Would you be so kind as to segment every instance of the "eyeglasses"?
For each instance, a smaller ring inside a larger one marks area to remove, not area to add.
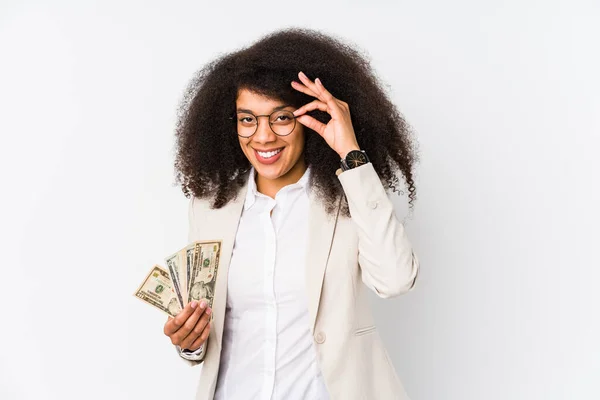
[[[269,115],[260,115],[256,116],[251,113],[241,112],[236,113],[237,129],[238,136],[246,138],[250,137],[256,133],[258,126],[258,117],[269,117],[269,126],[274,133],[279,136],[286,136],[292,133],[296,124],[296,118],[292,112],[287,110],[281,110],[273,112]],[[229,119],[233,120],[235,118],[231,117]]]

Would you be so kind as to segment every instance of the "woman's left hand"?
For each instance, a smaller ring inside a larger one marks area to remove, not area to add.
[[[351,120],[349,107],[347,103],[336,98],[325,88],[318,77],[313,83],[303,72],[299,72],[299,77],[303,84],[292,80],[292,87],[297,90],[306,94],[318,98],[294,111],[297,121],[318,133],[324,138],[326,142],[341,158],[345,158],[346,154],[352,150],[359,150],[359,148]],[[316,109],[327,112],[331,117],[331,119],[326,125],[305,113]]]

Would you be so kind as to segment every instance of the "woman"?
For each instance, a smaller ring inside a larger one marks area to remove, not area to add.
[[[223,56],[203,68],[192,85],[184,103],[177,130],[176,174],[186,196],[190,195],[190,240],[222,240],[221,257],[212,310],[203,303],[189,303],[176,318],[169,318],[164,329],[181,356],[192,365],[204,363],[196,399],[407,399],[406,395],[380,339],[368,305],[365,287],[385,298],[405,293],[413,287],[420,267],[403,226],[396,217],[385,189],[396,190],[398,170],[407,183],[411,208],[416,197],[412,170],[416,158],[406,123],[383,92],[367,63],[357,51],[337,40],[312,30],[288,29],[268,35],[247,48]]]

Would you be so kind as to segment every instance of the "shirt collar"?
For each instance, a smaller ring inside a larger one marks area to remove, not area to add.
[[[247,187],[246,196],[244,204],[244,210],[246,210],[253,206],[255,202],[257,197],[262,194],[258,192],[255,180],[256,174],[254,167],[251,167],[247,183]],[[310,177],[312,167],[308,166],[305,172],[299,180],[295,183],[287,186],[288,187],[302,187],[307,195],[309,193],[308,184]]]

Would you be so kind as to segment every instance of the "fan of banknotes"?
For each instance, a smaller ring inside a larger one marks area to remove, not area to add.
[[[166,268],[155,264],[134,295],[138,298],[173,317],[177,315],[189,302],[205,300],[209,307],[213,307],[214,289],[217,276],[221,245],[221,241],[195,241],[165,259]]]

